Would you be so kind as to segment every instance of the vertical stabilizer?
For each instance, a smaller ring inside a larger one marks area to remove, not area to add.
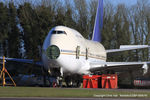
[[[94,29],[92,39],[94,41],[101,42],[101,36],[103,25],[103,0],[99,0],[98,3],[97,11],[95,21]]]

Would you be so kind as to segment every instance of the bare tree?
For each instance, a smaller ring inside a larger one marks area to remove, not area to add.
[[[77,18],[77,22],[78,26],[77,27],[80,33],[86,38],[88,38],[89,33],[88,26],[88,18],[89,18],[88,14],[89,16],[88,12],[88,8],[86,0],[74,0],[74,2],[76,10],[76,16],[79,16]]]

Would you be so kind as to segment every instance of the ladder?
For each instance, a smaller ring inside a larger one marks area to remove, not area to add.
[[[6,74],[7,74],[13,83],[14,86],[16,86],[16,84],[11,76],[5,67],[5,56],[3,56],[3,63],[2,61],[3,65],[0,75],[0,79],[2,79],[2,86],[5,86],[6,84],[6,79],[5,78]]]

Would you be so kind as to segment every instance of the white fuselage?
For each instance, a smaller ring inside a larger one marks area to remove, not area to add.
[[[42,58],[45,68],[47,69],[55,67],[59,67],[63,70],[64,74],[65,72],[81,74],[88,74],[89,72],[90,66],[90,62],[106,62],[106,52],[104,47],[100,43],[85,39],[80,33],[73,29],[63,26],[56,26],[49,32],[44,42],[43,47],[43,51]],[[48,48],[49,47],[51,46],[54,45],[58,47],[60,51],[60,54],[58,58],[52,59],[48,58],[48,56],[46,52]],[[65,34],[63,33],[64,31],[65,33]],[[57,33],[58,30],[58,35]],[[61,32],[62,30],[62,34]]]

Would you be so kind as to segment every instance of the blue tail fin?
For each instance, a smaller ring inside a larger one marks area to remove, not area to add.
[[[96,16],[94,28],[92,40],[94,41],[101,42],[101,34],[103,26],[103,0],[99,0],[97,11]]]

